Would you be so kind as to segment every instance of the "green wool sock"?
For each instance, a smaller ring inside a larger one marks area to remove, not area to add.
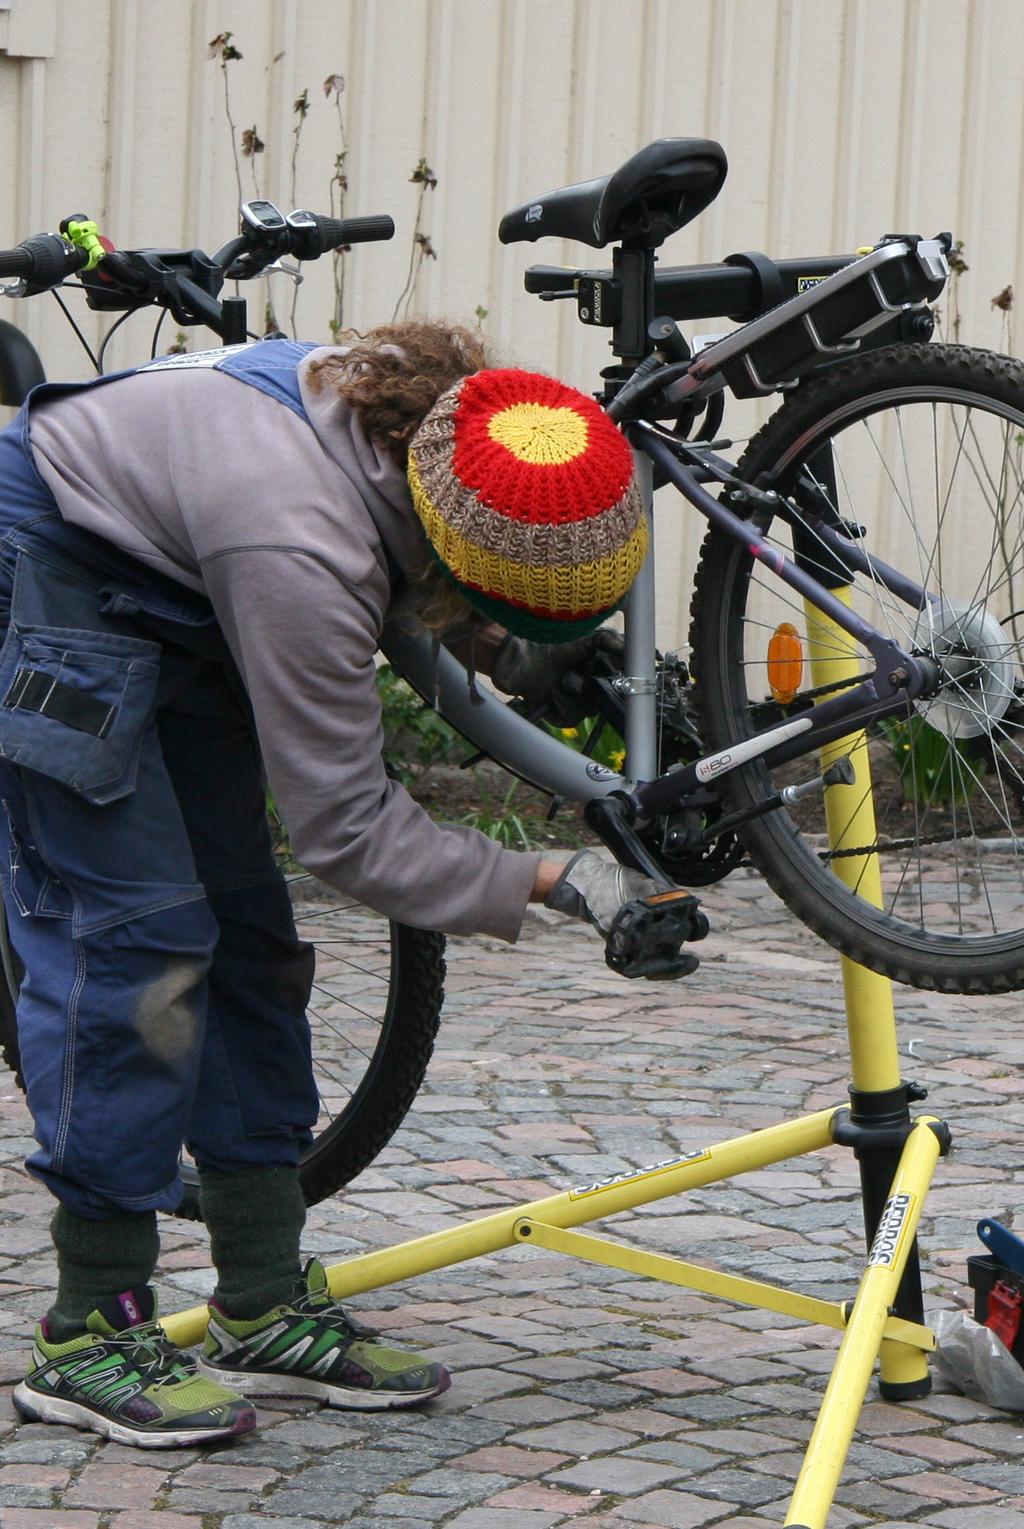
[[[219,1278],[214,1297],[230,1317],[248,1321],[293,1298],[301,1272],[300,1241],[306,1210],[296,1167],[275,1166],[244,1170],[234,1174],[204,1171],[200,1172],[200,1208],[211,1237],[211,1256]]]
[[[52,1217],[51,1232],[58,1262],[58,1290],[46,1319],[53,1342],[65,1342],[85,1331],[85,1320],[94,1309],[125,1291],[141,1289],[150,1283],[157,1260],[159,1247],[155,1212],[119,1213],[99,1221],[81,1217],[61,1203]]]

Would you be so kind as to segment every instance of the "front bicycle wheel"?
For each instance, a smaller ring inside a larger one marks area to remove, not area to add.
[[[748,822],[740,832],[753,861],[797,916],[829,943],[862,964],[915,987],[962,993],[998,992],[1024,987],[1024,365],[992,353],[938,345],[883,348],[829,369],[801,384],[753,439],[738,466],[739,475],[834,523],[868,555],[897,568],[929,593],[923,607],[893,593],[875,569],[857,574],[807,529],[757,511],[757,527],[785,553],[813,569],[869,622],[911,652],[937,658],[944,676],[939,692],[828,751],[857,765],[857,783],[810,790],[796,805]],[[710,531],[701,550],[692,615],[697,695],[709,749],[722,748],[871,674],[871,657],[723,533]],[[756,761],[722,776],[717,786],[730,810],[746,811],[786,785],[810,783],[826,761],[808,758],[773,768]]]
[[[316,948],[316,967],[309,1009],[314,1071],[321,1105],[313,1142],[299,1163],[299,1177],[307,1204],[314,1204],[338,1191],[372,1162],[400,1126],[423,1080],[440,1021],[444,976],[444,936],[388,921],[301,873],[288,877],[298,934]],[[0,940],[0,1052],[21,1086],[15,1007],[20,971],[3,922]],[[176,1214],[187,1219],[200,1219],[197,1171],[190,1159],[183,1157],[180,1169],[185,1194]]]

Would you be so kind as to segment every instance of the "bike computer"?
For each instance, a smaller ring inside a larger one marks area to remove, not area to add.
[[[240,212],[243,231],[250,231],[262,235],[275,234],[285,231],[287,224],[284,216],[276,206],[268,200],[254,200],[242,204]]]

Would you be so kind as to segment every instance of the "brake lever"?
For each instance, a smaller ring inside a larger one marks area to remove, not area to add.
[[[304,280],[304,275],[299,265],[287,262],[283,258],[279,258],[262,269],[261,274],[268,276],[274,274],[282,274],[292,281],[297,288]]]

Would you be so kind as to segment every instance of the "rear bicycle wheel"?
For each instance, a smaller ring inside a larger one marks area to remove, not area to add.
[[[314,1070],[321,1106],[312,1144],[299,1162],[299,1177],[307,1204],[314,1204],[338,1191],[373,1161],[400,1126],[423,1080],[440,1021],[445,969],[443,935],[388,921],[301,873],[288,878],[298,934],[316,948],[316,967],[309,1011]],[[0,945],[0,1052],[22,1088],[15,1011],[20,972],[3,918]],[[197,1171],[190,1158],[180,1164],[185,1193],[176,1215],[200,1220]]]
[[[961,993],[1000,992],[1024,986],[1024,366],[1011,359],[961,347],[900,346],[867,353],[802,384],[752,440],[739,464],[740,476],[845,525],[862,550],[905,572],[931,594],[926,610],[913,609],[873,576],[835,565],[812,532],[757,513],[757,527],[787,555],[831,574],[860,615],[911,651],[938,658],[945,676],[939,692],[837,750],[871,765],[855,786],[835,786],[745,825],[739,834],[768,882],[805,924],[854,960],[912,986]],[[800,598],[729,538],[712,530],[701,549],[692,614],[697,696],[709,749],[723,748],[873,671],[873,661],[836,629],[809,620]],[[729,810],[746,810],[783,786],[813,779],[822,763],[810,758],[771,769],[756,761],[722,776],[717,786]]]

